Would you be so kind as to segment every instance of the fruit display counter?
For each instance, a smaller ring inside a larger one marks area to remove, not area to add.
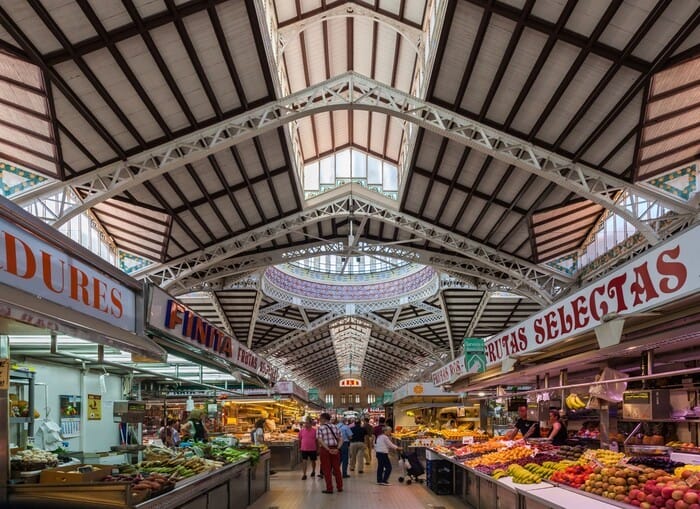
[[[536,445],[492,439],[484,443],[456,448],[436,447],[428,451],[429,461],[450,461],[454,466],[453,493],[472,506],[481,509],[503,508],[528,509],[587,507],[612,507],[654,509],[700,509],[700,466],[688,465],[663,457],[625,456],[624,453],[598,449],[588,449],[575,459],[560,459],[558,448],[548,447],[546,451],[539,451]],[[571,449],[562,452],[571,458]]]

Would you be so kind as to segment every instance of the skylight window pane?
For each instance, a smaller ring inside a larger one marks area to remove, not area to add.
[[[352,156],[352,176],[359,178],[365,178],[367,174],[366,159],[366,155],[358,151],[353,151]]]
[[[320,183],[322,184],[331,185],[335,183],[335,174],[334,159],[333,156],[322,159],[320,162]]]
[[[376,158],[369,156],[367,164],[367,174],[368,184],[373,185],[382,185],[382,176],[381,161]]]
[[[349,150],[345,150],[336,154],[336,177],[341,178],[351,178],[350,155]]]
[[[398,187],[397,168],[396,166],[385,163],[383,165],[383,189],[386,191],[398,191]]]
[[[313,163],[307,164],[304,168],[304,190],[319,190],[319,165],[317,161]]]

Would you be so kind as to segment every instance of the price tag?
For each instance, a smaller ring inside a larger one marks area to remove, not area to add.
[[[474,442],[474,437],[472,436],[464,436],[462,439],[462,444],[473,444]]]
[[[691,487],[697,484],[700,480],[696,475],[692,475],[686,479],[686,483]]]

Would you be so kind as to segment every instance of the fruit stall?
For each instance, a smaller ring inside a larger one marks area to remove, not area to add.
[[[601,507],[687,509],[700,509],[700,467],[671,459],[673,442],[664,447],[636,448],[629,454],[603,449],[586,449],[577,454],[572,447],[562,448],[539,442],[534,444],[519,440],[491,439],[485,442],[452,447],[436,446],[428,450],[427,473],[428,487],[437,493],[455,495],[471,506],[480,509],[504,508],[529,509],[585,507]]]
[[[242,449],[209,442],[178,450],[150,446],[144,453],[144,460],[137,465],[121,465],[117,467],[102,465],[84,465],[60,466],[42,470],[38,483],[13,485],[9,489],[9,502],[11,506],[27,507],[39,503],[45,506],[70,504],[74,508],[127,507],[143,509],[155,509],[175,507],[191,504],[208,509],[220,509],[245,508],[269,489],[269,452],[263,445]]]

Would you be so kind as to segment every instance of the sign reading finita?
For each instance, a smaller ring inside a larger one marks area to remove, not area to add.
[[[361,387],[362,383],[360,379],[348,378],[346,379],[341,379],[340,382],[340,387]]]
[[[196,346],[250,372],[258,375],[274,383],[278,376],[278,370],[272,364],[241,344],[225,332],[219,329],[157,287],[151,286],[150,291],[150,308],[148,314],[148,327],[163,332],[168,336],[191,345]]]

